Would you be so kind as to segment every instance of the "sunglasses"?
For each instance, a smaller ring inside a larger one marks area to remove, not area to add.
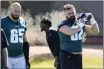
[[[70,10],[72,8],[64,8],[64,10]]]

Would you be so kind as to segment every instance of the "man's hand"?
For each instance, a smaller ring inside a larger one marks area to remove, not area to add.
[[[79,15],[77,19],[78,19],[78,21],[82,22],[80,23],[85,23],[85,24],[90,21],[91,18],[92,20],[93,15],[90,13],[83,13]]]
[[[28,61],[26,61],[26,69],[30,69],[30,62]]]
[[[96,24],[97,23],[93,15],[91,14],[93,13],[86,13],[87,20],[90,21],[91,24]]]
[[[55,57],[54,66],[55,67],[57,68],[58,66],[58,57]]]
[[[8,67],[4,67],[3,69],[10,69]]]
[[[87,20],[87,18],[85,14],[86,13],[80,13],[80,14],[77,19],[78,21],[85,24]]]
[[[81,28],[85,26],[85,24],[80,22],[78,22],[77,25]]]
[[[91,14],[93,13],[86,13],[87,20],[89,21],[90,25],[86,25],[85,28],[87,34],[90,35],[98,35],[100,32],[99,27],[93,15]],[[89,16],[91,17],[88,17]]]

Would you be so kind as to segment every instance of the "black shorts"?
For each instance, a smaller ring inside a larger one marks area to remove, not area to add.
[[[64,51],[60,51],[60,61],[61,69],[82,69],[82,54],[73,54],[69,52]]]

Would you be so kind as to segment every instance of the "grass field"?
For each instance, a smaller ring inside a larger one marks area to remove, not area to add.
[[[83,68],[86,69],[103,69],[103,62],[102,58],[98,57],[83,57]],[[43,58],[39,60],[35,59],[37,60],[32,60],[31,63],[31,69],[55,69],[53,65],[54,61],[54,59],[52,58],[46,58],[40,57]]]

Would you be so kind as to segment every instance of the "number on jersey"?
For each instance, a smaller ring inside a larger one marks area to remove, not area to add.
[[[11,38],[10,36],[10,42],[13,43],[18,43],[18,42],[22,43],[23,41],[23,35],[24,29],[13,29],[10,31],[11,35],[10,33]]]
[[[74,41],[78,40],[82,40],[83,36],[83,32],[84,34],[82,27],[80,32],[73,35],[71,35],[71,40]]]

